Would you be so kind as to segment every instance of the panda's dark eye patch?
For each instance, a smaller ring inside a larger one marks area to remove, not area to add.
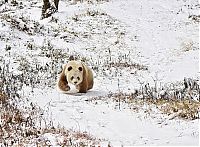
[[[69,71],[73,68],[71,67],[72,66],[68,67],[68,71]]]
[[[71,79],[72,80],[75,78],[72,76]]]
[[[81,78],[77,77],[78,80],[81,80],[79,79]]]
[[[77,68],[80,70],[78,71],[82,71],[82,67]]]

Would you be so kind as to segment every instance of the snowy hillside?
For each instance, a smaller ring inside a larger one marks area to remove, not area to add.
[[[25,113],[23,119],[31,118],[35,123],[30,123],[30,129],[41,128],[45,131],[38,136],[24,141],[24,146],[29,145],[35,146],[42,140],[45,145],[59,146],[64,145],[93,145],[110,146],[157,145],[199,145],[200,92],[199,85],[199,27],[200,17],[199,10],[200,6],[197,0],[171,0],[167,1],[161,0],[104,0],[100,1],[94,0],[79,2],[60,0],[58,12],[47,18],[41,19],[43,1],[35,0],[19,0],[6,3],[1,0],[0,5],[0,108],[0,130],[6,131],[4,123],[10,123],[2,110],[7,111],[11,105],[14,111],[12,115],[19,111]],[[72,56],[76,59],[84,62],[93,69],[94,77],[94,87],[87,94],[76,93],[73,87],[69,94],[64,94],[57,89],[56,83],[63,66]],[[20,139],[14,140],[6,136],[7,133],[0,133],[0,145],[19,145]],[[7,95],[11,100],[1,98],[1,93]],[[30,113],[35,110],[36,106],[38,112]]]

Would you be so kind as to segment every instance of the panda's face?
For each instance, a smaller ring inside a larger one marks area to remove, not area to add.
[[[76,61],[70,61],[67,65],[65,71],[65,72],[67,79],[68,82],[75,85],[79,85],[83,80],[83,68],[82,64]]]

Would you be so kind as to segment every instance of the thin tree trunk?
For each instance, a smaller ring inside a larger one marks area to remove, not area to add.
[[[57,10],[58,10],[59,0],[54,0],[54,3]]]
[[[43,10],[41,11],[45,13],[48,8],[50,8],[50,4],[49,0],[43,0],[43,9],[42,7]]]
[[[57,12],[58,8],[58,6],[59,0],[54,0],[54,2],[55,6],[50,3],[49,0],[43,0],[42,16],[42,18],[40,19],[46,18],[50,16],[54,13]]]

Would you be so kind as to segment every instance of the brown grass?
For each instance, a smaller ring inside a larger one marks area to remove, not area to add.
[[[200,118],[199,114],[200,110],[200,102],[195,101],[183,100],[185,101],[175,100],[171,101],[173,100],[168,101],[164,100],[158,100],[155,104],[159,107],[159,111],[160,110],[164,113],[168,115],[174,114],[175,115],[171,118],[179,117],[180,118],[187,119],[191,120],[198,119]]]
[[[8,98],[5,94],[1,93],[0,94],[0,104],[3,104],[1,105],[5,104]]]
[[[120,103],[126,103],[129,105],[130,109],[135,111],[137,112],[140,110],[144,110],[145,113],[151,114],[151,113],[155,107],[162,113],[166,115],[170,115],[173,116],[169,119],[178,118],[190,120],[198,119],[200,118],[199,114],[200,110],[200,102],[192,100],[186,100],[188,99],[182,100],[166,99],[158,98],[160,99],[146,98],[137,98],[137,95],[133,93],[129,94],[128,94],[120,92],[118,93],[110,93],[109,95],[105,96],[101,96],[92,98],[87,100],[88,101],[97,103],[97,101],[105,101],[112,100],[117,103],[120,109]],[[144,109],[143,105],[148,106],[148,107]]]
[[[57,140],[61,140],[58,138],[63,138],[63,140],[55,142],[60,146],[93,146],[99,143],[97,139],[86,132],[78,132],[71,130],[67,130],[63,127],[55,127],[50,123],[52,122],[49,123],[45,120],[47,125],[42,127],[42,126],[35,125],[38,123],[40,116],[41,112],[40,111],[37,107],[32,104],[32,107],[24,110],[21,110],[16,107],[16,104],[12,103],[12,99],[8,98],[5,94],[0,93],[0,121],[1,119],[0,126],[0,144],[6,146],[51,146],[51,141],[46,138],[42,137],[47,133],[49,133],[53,135]],[[41,120],[46,119],[44,118]]]

